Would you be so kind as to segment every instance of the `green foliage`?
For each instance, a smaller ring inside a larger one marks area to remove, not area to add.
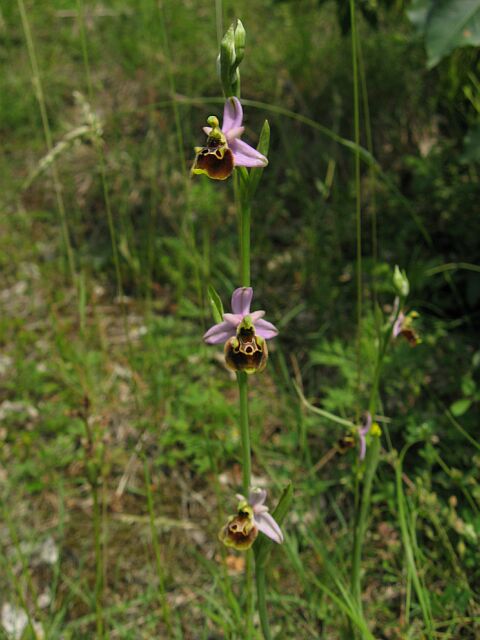
[[[438,64],[442,58],[450,54],[457,48],[471,45],[476,46],[480,45],[480,0],[414,0],[408,14],[412,21],[424,34],[428,58],[428,64],[430,68]]]
[[[258,306],[281,328],[279,339],[273,342],[267,372],[250,380],[254,478],[268,484],[273,506],[288,482],[296,487],[286,524],[287,544],[273,550],[267,580],[276,586],[268,604],[277,638],[351,637],[348,620],[366,637],[421,638],[432,625],[447,640],[478,637],[480,503],[479,410],[478,50],[461,46],[476,37],[476,25],[464,21],[466,2],[439,2],[424,16],[430,71],[425,64],[425,53],[402,8],[406,3],[358,2],[362,97],[363,288],[364,286],[360,376],[357,374],[353,205],[351,48],[345,34],[349,28],[348,2],[271,2],[242,3],[243,21],[249,33],[241,80],[245,100],[245,139],[269,154],[269,167],[243,174],[243,187],[256,194],[252,209],[254,259],[252,276]],[[184,638],[235,638],[242,623],[244,594],[239,588],[239,558],[224,558],[215,537],[239,485],[239,434],[234,384],[223,367],[221,349],[201,343],[213,309],[217,320],[237,282],[236,214],[230,186],[186,177],[207,116],[222,113],[215,64],[218,34],[234,17],[232,3],[26,1],[79,278],[75,285],[68,281],[47,150],[17,3],[4,3],[0,14],[2,213],[0,214],[0,487],[3,506],[12,516],[13,529],[3,516],[1,543],[0,595],[19,606],[23,589],[30,604],[49,586],[52,601],[40,613],[47,638],[92,638],[94,619],[93,536],[82,408],[89,397],[89,421],[104,453],[100,491],[104,506],[106,559],[105,620],[113,637],[167,637],[159,608],[142,461],[150,463],[155,528],[165,572],[165,591]],[[412,349],[405,341],[390,349],[381,377],[381,404],[376,413],[384,435],[362,568],[365,587],[362,612],[358,612],[347,581],[356,479],[363,475],[356,448],[341,455],[335,449],[343,428],[301,406],[290,380],[294,376],[310,402],[354,422],[369,400],[379,328],[392,311],[395,263],[409,276],[410,296],[406,311],[418,310],[422,345]],[[102,124],[103,165],[90,135],[77,135],[86,122],[78,90]],[[51,534],[61,550],[55,566],[38,560],[37,542]],[[120,295],[106,213],[106,197],[112,211],[120,263]],[[82,10],[89,75],[82,53]],[[472,26],[472,36],[462,36],[457,24]],[[400,468],[397,451],[409,446]]]

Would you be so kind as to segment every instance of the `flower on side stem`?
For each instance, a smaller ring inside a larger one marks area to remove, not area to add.
[[[255,488],[250,490],[248,500],[243,496],[239,494],[235,495],[239,501],[236,515],[230,516],[226,524],[221,530],[219,534],[219,538],[227,547],[231,547],[241,551],[247,550],[252,546],[260,531],[276,543],[281,544],[284,539],[283,534],[279,526],[269,512],[268,508],[264,504],[268,493],[262,489]]]
[[[204,334],[203,339],[209,344],[216,344],[225,343],[225,360],[228,367],[235,371],[243,371],[250,373],[262,371],[266,365],[268,357],[268,350],[266,340],[273,338],[279,333],[276,327],[271,323],[263,319],[265,312],[261,310],[250,312],[250,307],[253,296],[253,290],[250,286],[235,289],[232,296],[231,305],[233,313],[223,314],[223,322],[214,325]]]
[[[414,347],[421,343],[421,339],[417,332],[413,326],[413,322],[419,317],[419,314],[413,310],[406,314],[401,309],[398,313],[397,319],[395,321],[392,328],[392,335],[394,339],[400,336],[407,340],[410,346]],[[397,297],[394,303],[394,317],[395,317],[399,304],[399,300]]]
[[[372,421],[372,417],[370,412],[366,411],[362,417],[362,424],[358,428],[358,435],[360,447],[359,455],[359,459],[364,460],[366,454],[367,442],[367,434],[370,434],[370,437],[381,437],[382,431],[378,423]]]
[[[268,163],[268,158],[239,138],[244,133],[243,120],[243,111],[240,101],[235,96],[226,100],[224,108],[222,127],[220,127],[218,118],[212,115],[206,120],[209,126],[202,128],[208,137],[205,146],[195,148],[196,156],[191,170],[191,174],[205,174],[212,179],[225,180],[232,174],[234,166],[255,167],[265,167]]]

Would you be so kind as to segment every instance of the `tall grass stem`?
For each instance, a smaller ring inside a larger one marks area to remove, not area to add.
[[[160,546],[157,533],[155,526],[155,515],[151,485],[151,479],[147,460],[144,460],[144,470],[150,529],[153,549],[155,557],[158,582],[158,588],[159,602],[162,612],[163,619],[170,638],[174,638],[170,608],[166,595],[165,582],[165,574],[160,550]]]
[[[355,0],[350,0],[351,35],[352,43],[352,55],[354,126],[354,141],[356,146],[354,156],[355,186],[355,213],[356,235],[356,278],[357,300],[356,308],[357,324],[357,381],[358,405],[360,405],[361,371],[362,304],[363,291],[362,290],[362,223],[361,200],[360,165],[360,155],[359,151],[360,143],[360,111],[359,94],[358,63],[357,58],[358,52],[356,22],[355,4]]]
[[[43,89],[35,47],[27,12],[25,7],[24,0],[17,0],[29,58],[32,74],[32,82],[39,107],[40,113],[47,149],[50,154],[53,149],[53,139],[47,112],[45,97]],[[72,282],[76,289],[78,287],[75,263],[74,254],[67,222],[65,206],[62,193],[62,188],[55,159],[51,160],[51,168],[57,207],[59,214],[63,243]]]

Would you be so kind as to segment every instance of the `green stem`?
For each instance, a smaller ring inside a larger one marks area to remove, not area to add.
[[[271,640],[270,628],[269,627],[266,600],[266,582],[265,569],[263,565],[257,564],[256,569],[257,606],[263,635],[265,640]]]
[[[361,610],[361,562],[363,545],[369,514],[373,481],[379,460],[380,446],[380,437],[375,436],[367,451],[365,472],[361,493],[358,481],[356,481],[355,494],[355,522],[352,555],[352,566],[351,583],[353,595],[360,612]],[[383,362],[390,341],[391,327],[380,343],[375,368],[368,409],[371,415],[374,416],[378,395],[378,390]],[[392,327],[398,316],[400,309],[400,304],[392,323]]]
[[[241,203],[240,234],[240,279],[242,286],[246,287],[250,286],[250,235],[251,213],[250,205],[245,203]]]
[[[242,486],[244,494],[247,498],[249,492],[251,480],[251,453],[249,424],[248,405],[248,378],[246,372],[237,372],[237,378],[239,393],[240,419],[240,425],[242,449]],[[254,603],[252,583],[253,583],[254,565],[253,551],[248,550],[246,557],[246,639],[249,640],[253,634],[253,619]]]
[[[248,498],[251,482],[251,450],[248,405],[248,375],[244,372],[237,372],[237,379],[239,391],[240,425],[242,448],[242,484],[244,495]],[[242,286],[246,287],[250,286],[250,203],[243,198],[241,193],[238,173],[235,177],[235,190],[240,218],[240,281]],[[246,577],[246,639],[250,640],[253,636],[254,594],[253,589],[254,571],[254,561],[253,550],[247,550],[245,571]]]
[[[361,610],[361,560],[363,544],[370,508],[371,492],[376,469],[378,465],[380,448],[380,437],[375,437],[372,442],[367,451],[366,467],[359,507],[357,511],[354,533],[353,549],[352,574],[351,578],[353,595],[360,612]]]
[[[247,497],[250,486],[251,472],[251,459],[250,436],[249,426],[248,405],[248,380],[246,372],[237,372],[237,378],[239,393],[240,415],[240,425],[242,448],[242,489]]]

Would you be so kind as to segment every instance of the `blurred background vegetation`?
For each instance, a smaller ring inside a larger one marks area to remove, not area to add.
[[[241,619],[241,558],[225,556],[216,539],[239,482],[239,442],[235,389],[216,349],[203,346],[200,338],[211,321],[205,290],[212,283],[226,304],[237,281],[236,220],[232,184],[188,177],[194,146],[203,143],[202,126],[210,113],[221,113],[223,103],[215,68],[219,37],[234,17],[241,17],[248,35],[242,78],[247,141],[255,143],[265,117],[271,125],[270,165],[265,171],[253,211],[252,268],[255,302],[281,330],[266,373],[252,378],[254,474],[276,497],[287,480],[294,482],[295,504],[286,527],[288,541],[270,568],[272,625],[277,638],[340,638],[344,614],[329,596],[348,567],[356,451],[325,458],[343,432],[301,406],[292,382],[294,377],[312,403],[348,418],[359,409],[355,358],[355,209],[352,64],[348,2],[325,0],[136,0],[9,1],[0,6],[0,134],[0,266],[0,488],[2,500],[0,602],[4,631],[9,632],[5,611],[29,610],[48,638],[93,638],[95,574],[87,455],[98,461],[102,503],[103,603],[110,638],[166,638],[152,544],[144,469],[149,469],[165,590],[178,638],[236,638]],[[362,0],[358,5],[362,145],[376,160],[375,168],[362,163],[364,317],[360,401],[368,396],[375,325],[374,304],[388,314],[395,296],[390,277],[396,263],[408,272],[422,345],[396,344],[382,376],[384,452],[373,499],[374,511],[365,553],[365,614],[375,638],[479,638],[480,445],[478,440],[480,280],[479,153],[480,57],[473,32],[477,22],[465,25],[461,38],[444,45],[430,1]],[[403,518],[435,625],[435,636],[426,635],[406,563]],[[86,418],[101,444],[87,454],[83,431]],[[396,452],[407,445],[401,488],[395,485]],[[321,551],[328,550],[334,573]]]

